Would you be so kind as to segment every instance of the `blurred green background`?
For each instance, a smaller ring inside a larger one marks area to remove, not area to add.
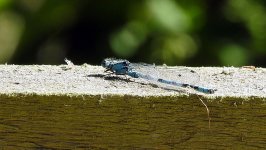
[[[64,63],[64,58],[68,58],[75,64],[81,64],[85,63],[94,64],[99,64],[103,58],[109,57],[124,58],[134,62],[141,62],[172,65],[207,66],[235,66],[252,65],[266,67],[266,0],[203,0],[199,1],[177,0],[97,0],[0,0],[0,63],[17,64],[60,64]]]

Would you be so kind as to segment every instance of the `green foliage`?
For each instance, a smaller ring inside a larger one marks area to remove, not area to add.
[[[259,61],[266,56],[266,8],[264,0],[239,0],[215,1],[160,0],[126,1],[122,0],[112,1],[88,1],[78,0],[74,1],[70,0],[61,1],[47,0],[20,0],[16,1],[2,0],[0,3],[0,26],[0,62],[7,62],[21,63],[25,62],[38,63],[60,63],[63,57],[73,58],[72,61],[82,59],[89,63],[97,62],[105,57],[114,57],[132,59],[139,61],[149,62],[164,63],[171,65],[183,64],[190,65],[233,65],[237,66],[246,65],[256,65],[265,66],[266,64]],[[56,52],[46,49],[57,45]],[[32,54],[30,58],[28,52]],[[6,14],[10,14],[5,18]],[[54,59],[50,59],[52,55]],[[92,55],[95,53],[99,55]]]

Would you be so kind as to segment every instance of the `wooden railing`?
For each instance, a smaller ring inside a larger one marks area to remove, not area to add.
[[[86,149],[189,149],[262,149],[266,147],[266,69],[260,68],[213,68],[209,67],[195,68],[188,68],[197,72],[200,78],[197,84],[207,87],[218,89],[214,94],[207,94],[199,93],[191,89],[170,87],[162,85],[156,85],[140,79],[133,79],[128,77],[111,75],[107,76],[103,69],[99,66],[84,65],[80,66],[36,66],[0,65],[0,148],[9,149],[39,149],[43,148],[52,149],[73,149],[77,148]],[[171,76],[172,70],[181,69],[178,67],[163,67],[158,70]],[[206,108],[205,103],[209,111],[209,117]]]

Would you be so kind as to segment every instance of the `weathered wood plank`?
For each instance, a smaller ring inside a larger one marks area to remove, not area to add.
[[[29,66],[1,65],[0,73],[0,147],[8,149],[53,148],[61,148],[72,149],[76,148],[115,149],[196,149],[205,148],[214,149],[263,149],[266,145],[266,132],[265,73],[265,69],[252,70],[240,68],[194,68],[201,76],[200,84],[218,89],[216,93],[212,95],[201,94],[192,90],[178,89],[174,91],[166,88],[160,88],[141,80],[129,80],[123,77],[104,77],[103,68],[95,66]],[[209,128],[206,110],[198,98],[201,98],[207,104],[210,111],[211,123]],[[165,72],[174,70],[170,68]]]

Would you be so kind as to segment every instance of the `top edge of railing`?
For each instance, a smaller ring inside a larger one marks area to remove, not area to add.
[[[251,98],[258,98],[265,99],[266,95],[266,68],[240,67],[195,67],[173,66],[158,66],[156,70],[158,74],[168,76],[166,77],[175,79],[179,69],[189,69],[195,71],[199,77],[195,84],[200,86],[217,89],[213,94],[207,94],[198,92],[190,88],[179,88],[151,83],[145,80],[132,78],[126,76],[112,75],[107,75],[104,68],[100,66],[94,66],[85,64],[80,66],[76,65],[61,65],[57,66],[53,65],[4,65],[6,64],[0,66],[0,94],[5,95],[28,95],[32,94],[39,95],[83,95],[92,96],[111,95],[122,96],[126,95],[144,97],[149,97],[172,96],[176,97],[185,96],[201,96],[210,99],[233,98],[240,98],[244,99]]]

